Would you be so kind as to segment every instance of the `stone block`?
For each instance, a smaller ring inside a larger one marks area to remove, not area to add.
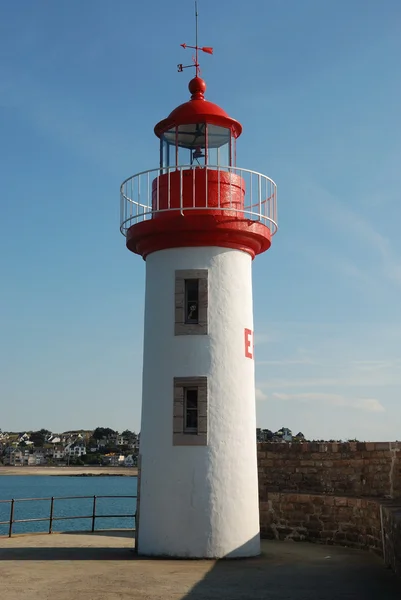
[[[382,450],[386,451],[390,450],[390,442],[377,442],[379,443],[375,443],[375,450]]]
[[[259,460],[259,464],[263,467],[273,467],[274,463],[275,462],[271,459],[263,458]]]
[[[288,521],[288,526],[290,527],[299,529],[299,528],[304,526],[304,521],[302,517],[299,519],[293,518],[289,520]]]
[[[303,467],[314,467],[315,465],[315,461],[310,459],[306,460],[302,460],[301,458],[300,462],[300,466]]]
[[[292,503],[296,503],[298,502],[299,494],[288,493],[286,497],[288,502]]]
[[[302,504],[300,505],[307,504],[311,504],[311,496],[308,494],[299,494],[298,497],[298,504]]]
[[[318,522],[305,522],[305,524],[308,530],[308,532],[312,532],[312,531],[316,532],[320,532],[324,528],[322,523]]]
[[[311,496],[311,501],[314,507],[319,507],[325,505],[326,499],[326,497],[322,495],[323,496],[313,495],[315,496]]]
[[[308,518],[308,514],[307,516],[304,511],[297,509],[299,510],[294,510],[291,514],[290,518],[294,521],[300,523],[304,521]]]

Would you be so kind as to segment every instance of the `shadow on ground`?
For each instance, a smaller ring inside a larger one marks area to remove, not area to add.
[[[263,552],[259,558],[230,561],[219,561],[181,600],[220,600],[224,599],[243,600],[354,600],[401,600],[401,582],[391,570],[386,569],[379,558],[371,554],[344,548],[336,548],[311,544],[282,542],[263,543]]]

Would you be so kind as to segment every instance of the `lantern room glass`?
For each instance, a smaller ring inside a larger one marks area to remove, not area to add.
[[[211,166],[226,167],[235,166],[235,138],[231,133],[231,129],[207,123],[197,123],[181,125],[166,131],[160,138],[160,166],[163,171],[169,168],[181,166],[194,167]]]

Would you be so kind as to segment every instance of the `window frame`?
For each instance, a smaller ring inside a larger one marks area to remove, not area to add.
[[[203,446],[207,445],[208,398],[207,383],[207,377],[175,377],[173,387],[173,446]],[[197,415],[197,424],[196,428],[186,428],[187,413],[187,409],[186,405],[187,401],[186,395],[188,390],[193,390],[197,389],[197,405],[196,409]]]
[[[183,335],[208,335],[208,269],[194,269],[192,270],[175,270],[175,327],[174,331],[176,336]],[[186,308],[187,304],[187,286],[186,282],[194,279],[198,281],[198,316],[197,321],[188,321]]]

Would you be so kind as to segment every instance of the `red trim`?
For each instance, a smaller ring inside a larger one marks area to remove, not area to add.
[[[224,247],[241,250],[250,254],[253,258],[269,249],[271,244],[271,233],[268,227],[259,222],[237,217],[237,213],[231,213],[227,211],[221,211],[221,214],[199,214],[194,215],[189,211],[184,211],[183,215],[174,211],[170,214],[166,212],[163,218],[152,219],[138,223],[130,227],[127,233],[126,245],[129,250],[140,255],[145,259],[150,253],[170,248],[211,246]]]
[[[237,121],[229,117],[226,112],[217,105],[203,99],[192,99],[187,102],[179,106],[171,112],[169,116],[158,123],[154,129],[155,134],[160,138],[164,132],[180,125],[202,123],[207,123],[227,128],[231,130],[235,138],[238,138],[242,131],[242,125]]]

